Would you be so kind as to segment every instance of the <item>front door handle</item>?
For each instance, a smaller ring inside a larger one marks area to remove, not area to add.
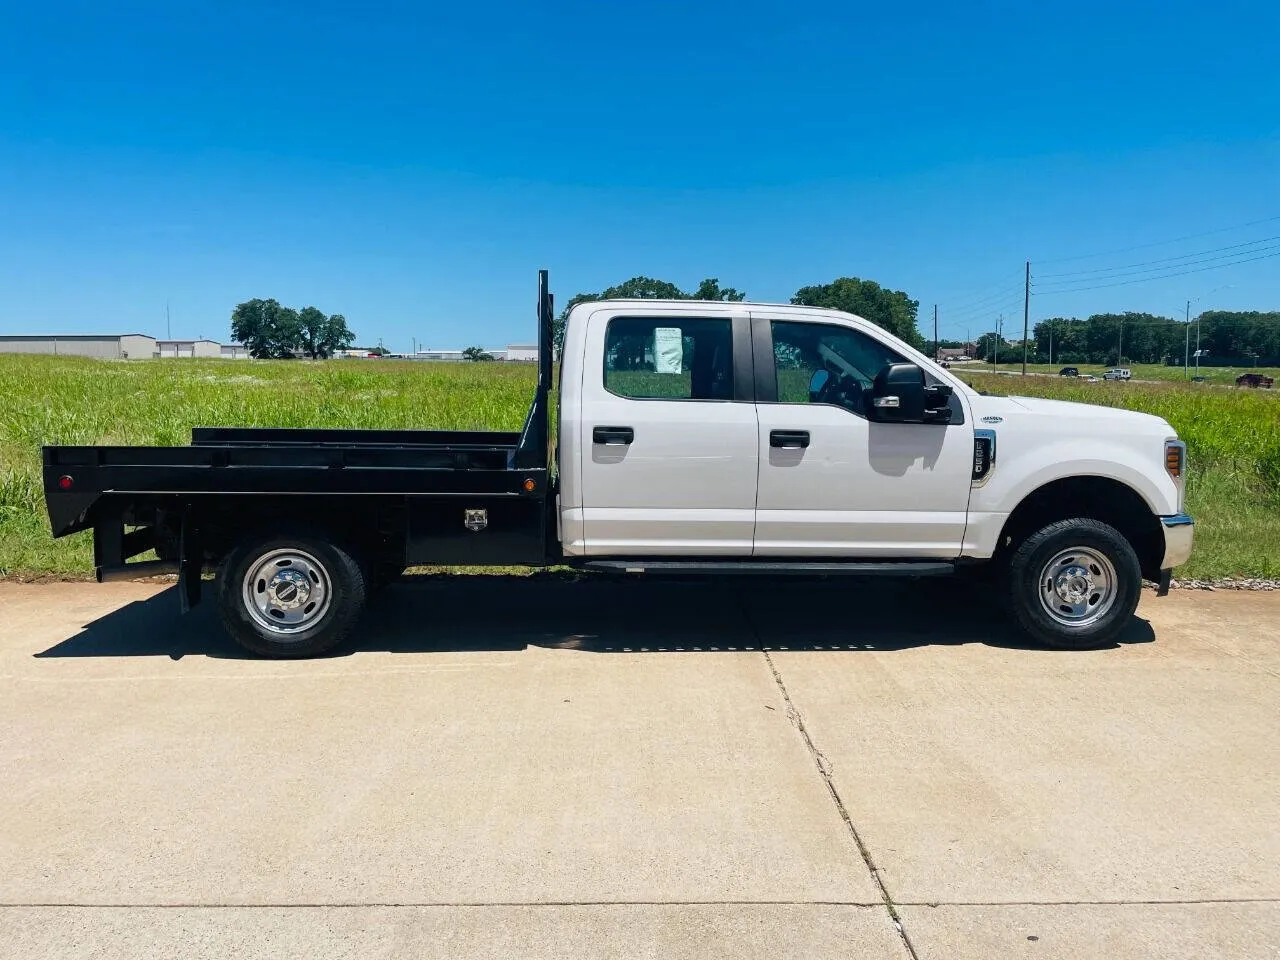
[[[808,431],[773,430],[770,434],[770,446],[776,448],[808,448],[810,441],[810,435]]]
[[[634,430],[630,427],[598,426],[593,428],[593,443],[607,445],[630,445],[634,439]]]

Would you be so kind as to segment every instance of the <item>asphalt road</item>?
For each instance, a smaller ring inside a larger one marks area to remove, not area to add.
[[[399,584],[382,595],[353,652],[291,664],[241,658],[206,607],[183,619],[171,590],[145,584],[0,586],[0,956],[17,958],[256,957],[891,958],[1278,957],[1280,937],[1280,594],[1179,593],[1145,597],[1134,624],[1115,648],[1076,654],[1021,648],[986,604],[955,585],[581,582],[483,578]]]

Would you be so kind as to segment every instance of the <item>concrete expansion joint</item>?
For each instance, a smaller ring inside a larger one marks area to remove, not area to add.
[[[794,704],[778,669],[761,640],[761,651],[786,706],[787,717],[797,729],[832,799],[838,814],[845,824],[863,862],[881,895],[883,904],[906,952],[912,960],[919,960],[917,952],[902,922],[894,901],[865,843],[859,833],[840,795],[832,774],[832,765],[817,747],[809,733],[801,714]]]

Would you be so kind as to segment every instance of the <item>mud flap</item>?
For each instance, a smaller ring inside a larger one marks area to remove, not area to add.
[[[179,545],[179,595],[181,612],[185,614],[200,603],[202,588],[203,556],[203,544],[197,527],[189,512],[184,513],[181,526]]]

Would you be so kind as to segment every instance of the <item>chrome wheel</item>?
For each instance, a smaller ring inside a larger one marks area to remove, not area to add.
[[[1114,604],[1118,593],[1118,578],[1113,564],[1104,554],[1092,548],[1078,547],[1058,552],[1044,567],[1039,578],[1041,603],[1045,611],[1058,623],[1075,627],[1087,626],[1104,617]]]
[[[286,635],[298,633],[316,625],[328,612],[333,591],[330,575],[321,562],[305,551],[285,548],[273,550],[261,556],[250,565],[244,577],[242,588],[244,606],[256,623],[271,633]]]

